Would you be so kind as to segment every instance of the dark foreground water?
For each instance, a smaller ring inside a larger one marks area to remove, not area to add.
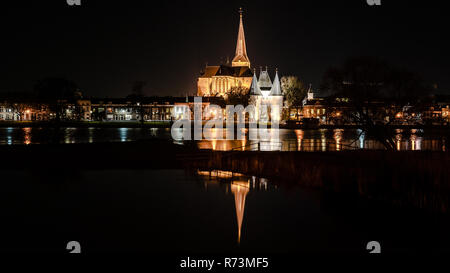
[[[1,251],[66,251],[66,243],[74,240],[80,242],[83,252],[112,251],[175,252],[179,253],[250,252],[264,253],[303,252],[357,252],[366,253],[366,243],[375,240],[381,242],[382,252],[414,252],[435,253],[449,250],[450,237],[448,232],[450,225],[448,216],[365,201],[352,197],[301,189],[257,178],[241,176],[230,178],[228,172],[206,173],[188,174],[181,170],[114,170],[59,172],[37,171],[2,171],[0,206],[1,222]]]

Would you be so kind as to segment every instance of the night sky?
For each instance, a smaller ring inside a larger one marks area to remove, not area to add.
[[[448,10],[444,4],[436,1],[381,0],[382,5],[377,7],[367,5],[366,0],[336,1],[195,1],[131,1],[81,0],[82,6],[68,6],[65,0],[41,1],[14,1],[0,4],[1,55],[0,64],[0,91],[31,91],[34,83],[39,79],[51,76],[62,76],[77,82],[85,96],[120,97],[128,95],[134,81],[142,80],[148,82],[145,95],[192,95],[196,93],[196,78],[207,61],[212,66],[234,56],[239,19],[238,9],[242,6],[244,10],[244,25],[247,43],[247,51],[253,67],[267,66],[273,71],[277,67],[282,75],[294,75],[318,88],[324,71],[330,66],[339,64],[348,57],[365,55],[378,56],[393,64],[406,67],[421,74],[428,84],[438,84],[437,93],[450,93],[449,28]]]

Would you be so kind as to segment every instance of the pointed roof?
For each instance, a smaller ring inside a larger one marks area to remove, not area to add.
[[[250,95],[259,95],[259,96],[263,94],[261,92],[258,85],[258,81],[256,75],[256,70],[253,75],[253,77],[250,91]]]
[[[235,56],[232,61],[232,66],[245,66],[250,67],[250,63],[249,59],[247,55],[245,38],[243,24],[243,18],[242,14],[243,14],[242,8],[241,7],[239,11],[240,15],[240,23],[239,27],[237,43]]]
[[[278,75],[278,71],[276,69],[276,72],[273,84],[271,88],[270,96],[280,96],[282,95],[280,83]]]
[[[252,73],[249,67],[233,67],[225,65],[221,65],[219,66],[206,66],[205,70],[201,73],[200,78],[208,78],[216,76],[224,76],[243,77],[252,77]]]
[[[270,90],[270,89],[272,86],[272,82],[266,68],[266,70],[265,71],[261,70],[259,79],[258,84],[259,88],[262,90]]]

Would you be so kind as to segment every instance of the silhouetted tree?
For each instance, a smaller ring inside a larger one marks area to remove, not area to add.
[[[79,90],[77,85],[73,82],[64,78],[54,77],[49,77],[51,78],[46,78],[39,81],[35,84],[34,89],[37,95],[38,99],[48,103],[50,111],[55,113],[55,119],[58,123],[65,115],[65,105],[68,101],[73,100],[78,96]]]
[[[243,105],[245,108],[249,103],[250,96],[249,89],[241,86],[237,86],[235,87],[231,87],[229,92],[228,93],[225,97],[225,103],[228,105]]]
[[[64,78],[56,77],[51,77],[40,80],[36,83],[34,87],[37,97],[41,101],[47,104],[49,111],[55,113],[54,124],[54,133],[53,137],[52,142],[59,143],[60,138],[61,134],[60,129],[60,123],[61,119],[65,117],[65,105],[70,101],[74,101],[79,95],[79,90],[76,84],[73,82]]]
[[[145,87],[148,83],[144,81],[134,81],[132,85],[131,94],[127,96],[127,98],[132,99],[134,103],[139,105],[139,111],[140,121],[142,125],[144,122],[144,112],[143,101],[145,97],[144,92]]]
[[[359,124],[363,132],[374,137],[384,145],[388,149],[395,149],[395,135],[393,130],[388,126],[395,118],[398,108],[402,106],[406,103],[414,103],[418,96],[426,94],[427,91],[422,82],[419,76],[412,72],[391,67],[385,62],[379,59],[371,57],[359,57],[349,59],[344,63],[342,67],[334,67],[327,70],[324,75],[321,89],[335,94],[335,96],[348,98],[353,111],[348,115],[353,123]]]

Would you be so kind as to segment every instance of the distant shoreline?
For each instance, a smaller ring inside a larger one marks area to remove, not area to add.
[[[97,121],[82,121],[78,122],[74,121],[65,121],[58,124],[54,122],[32,121],[0,121],[0,128],[11,127],[15,128],[38,127],[46,127],[50,128],[54,127],[71,128],[171,128],[173,122],[169,121],[147,121],[143,123],[136,121],[107,121],[103,122]],[[362,126],[354,125],[307,125],[285,124],[287,125],[280,124],[279,129],[360,129]],[[450,131],[450,125],[389,125],[390,128],[401,129],[429,129],[446,131]],[[226,124],[224,124],[224,128],[226,128]],[[246,128],[248,128],[248,124],[246,124]],[[270,124],[266,127],[270,128]]]

